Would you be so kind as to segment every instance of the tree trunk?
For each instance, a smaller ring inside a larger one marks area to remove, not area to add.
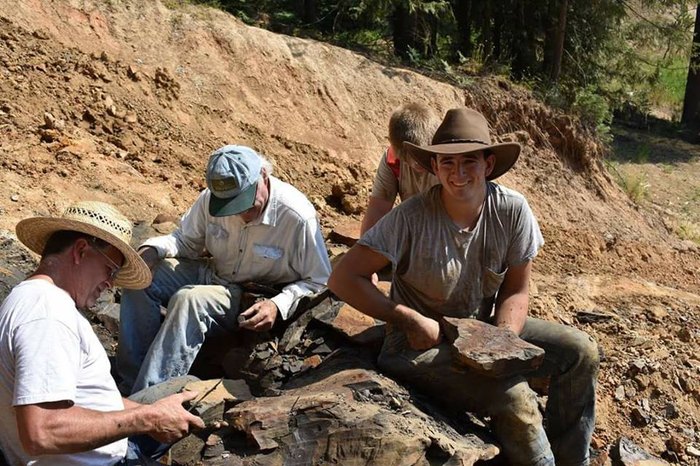
[[[531,12],[526,9],[527,0],[516,0],[514,11],[514,21],[513,26],[515,32],[511,51],[513,58],[511,64],[511,70],[513,78],[520,79],[529,74],[527,73],[532,64],[530,37],[529,30],[530,26],[528,23]]]
[[[472,16],[471,12],[472,8],[472,0],[456,0],[454,4],[454,12],[457,25],[457,42],[456,47],[457,51],[461,52],[464,57],[471,57],[473,51],[472,34]]]
[[[493,16],[493,26],[491,29],[491,38],[490,51],[492,55],[492,60],[497,61],[502,58],[503,50],[503,29],[506,22],[504,9],[496,7],[494,12],[489,8],[488,10],[489,17]],[[490,7],[490,2],[487,3]]]
[[[552,67],[556,36],[556,26],[555,17],[558,10],[557,8],[558,0],[548,0],[545,14],[542,15],[541,25],[543,33],[542,60],[542,72],[543,76],[550,76],[552,71]]]
[[[308,24],[312,24],[318,21],[318,9],[317,0],[302,0],[302,7],[301,16],[304,23]]]
[[[696,132],[700,129],[700,11],[696,10],[696,17],[694,29],[693,42],[687,79],[681,123],[688,128]],[[700,2],[697,7],[700,9]]]
[[[427,37],[429,37],[429,41],[426,45],[426,49],[425,56],[430,58],[438,54],[438,38],[439,24],[440,22],[438,17],[432,15],[427,18],[425,18],[423,23],[428,30],[424,32]]]
[[[552,60],[552,65],[550,77],[551,81],[555,82],[559,79],[564,48],[568,4],[568,0],[560,0],[559,14],[554,45]]]
[[[407,5],[403,4],[398,4],[395,8],[392,19],[393,27],[394,54],[404,59],[408,59],[410,48],[420,50],[417,38],[418,22],[417,14],[414,12],[412,13]]]

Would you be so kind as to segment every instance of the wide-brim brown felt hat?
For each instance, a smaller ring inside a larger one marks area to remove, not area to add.
[[[94,201],[83,201],[74,204],[67,208],[61,217],[36,217],[23,220],[18,223],[15,228],[18,239],[31,250],[39,255],[43,254],[47,242],[53,233],[64,230],[84,233],[100,239],[110,244],[119,250],[124,255],[124,263],[115,278],[114,285],[130,289],[141,289],[146,287],[151,283],[152,275],[149,268],[139,255],[130,245],[132,234],[132,223],[114,207],[105,203]]]
[[[434,173],[431,164],[431,159],[438,154],[464,154],[486,150],[495,155],[496,161],[492,172],[487,176],[487,180],[493,180],[504,174],[514,165],[518,158],[521,150],[520,144],[511,142],[492,144],[489,131],[488,123],[483,115],[475,110],[464,107],[449,110],[437,130],[432,140],[432,144],[427,146],[420,146],[404,141],[404,148],[413,156],[420,165],[431,173]]]

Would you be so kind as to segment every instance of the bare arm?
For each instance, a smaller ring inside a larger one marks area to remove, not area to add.
[[[346,302],[367,315],[395,325],[405,332],[411,347],[417,350],[427,349],[438,344],[441,338],[438,322],[422,315],[415,310],[407,306],[395,303],[388,298],[371,283],[371,275],[380,270],[390,262],[385,257],[369,248],[361,245],[354,245],[336,266],[329,279],[328,286],[335,294]]]
[[[191,427],[203,428],[204,424],[201,419],[188,412],[182,407],[182,403],[195,397],[197,392],[183,392],[162,399],[151,405],[140,405],[129,401],[129,405],[138,405],[121,411],[102,412],[71,405],[70,401],[62,401],[19,406],[15,408],[19,437],[26,452],[33,456],[37,455],[74,453],[94,449],[132,435],[147,434],[164,443],[171,443],[186,435]]]
[[[510,267],[506,273],[504,280],[499,290],[495,308],[495,326],[507,328],[518,334],[521,332],[526,320],[528,314],[529,294],[529,279],[533,262],[529,261],[521,265]]]
[[[360,233],[363,234],[373,226],[385,215],[392,209],[394,202],[383,199],[378,197],[370,196],[367,210],[362,220]]]

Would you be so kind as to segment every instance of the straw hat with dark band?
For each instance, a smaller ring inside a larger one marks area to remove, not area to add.
[[[91,201],[83,201],[68,207],[60,218],[44,217],[36,217],[23,220],[16,225],[16,234],[20,241],[35,253],[41,255],[50,236],[55,232],[64,230],[84,233],[100,239],[112,245],[122,253],[125,259],[124,264],[115,278],[114,285],[132,289],[141,289],[146,287],[150,284],[152,277],[150,270],[138,254],[130,245],[132,233],[132,223],[112,206],[106,203]]]
[[[507,172],[517,161],[521,148],[518,143],[510,142],[492,145],[487,121],[482,114],[474,110],[466,108],[449,109],[435,134],[430,146],[418,146],[408,142],[404,142],[404,148],[415,157],[416,161],[429,172],[434,173],[431,164],[432,157],[438,154],[464,154],[487,150],[495,155],[496,159],[494,169],[486,179],[491,180],[495,179]]]

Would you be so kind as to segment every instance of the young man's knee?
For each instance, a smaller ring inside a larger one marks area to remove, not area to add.
[[[580,330],[572,340],[572,344],[575,349],[576,355],[576,362],[579,367],[586,368],[589,372],[597,374],[600,361],[600,356],[598,344],[593,337]]]
[[[535,392],[531,389],[525,379],[518,377],[500,387],[495,388],[493,397],[496,401],[495,404],[504,407],[500,409],[505,411],[510,410],[535,417],[539,416],[539,411]]]

